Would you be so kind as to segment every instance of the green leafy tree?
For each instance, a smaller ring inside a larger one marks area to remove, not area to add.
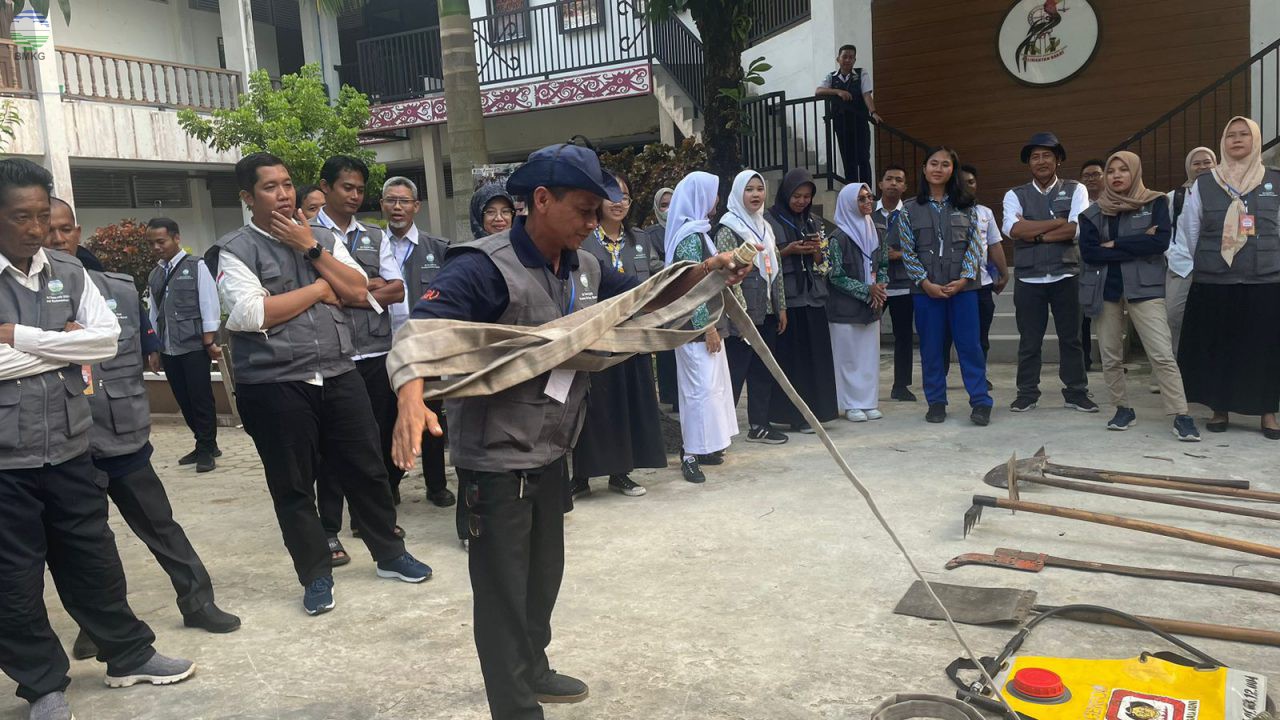
[[[678,181],[690,172],[706,167],[708,158],[706,146],[689,137],[678,148],[659,143],[647,144],[638,154],[634,148],[627,148],[617,153],[606,153],[601,156],[602,164],[608,169],[623,172],[630,180],[629,192],[633,200],[628,218],[632,226],[640,228],[652,224],[656,219],[653,212],[653,195],[660,187],[673,187]]]
[[[31,0],[31,6],[34,10],[47,18],[50,10],[50,0]],[[67,25],[71,24],[71,0],[58,0],[58,4]],[[15,15],[23,11],[27,5],[26,0],[13,0],[13,14]]]
[[[4,100],[0,105],[0,152],[5,151],[16,135],[17,129],[22,123],[22,119],[12,100]]]
[[[318,64],[308,64],[296,74],[281,77],[281,90],[274,89],[266,70],[261,68],[250,75],[248,92],[241,96],[238,108],[214,110],[212,117],[204,117],[189,109],[178,111],[179,124],[189,134],[219,151],[237,149],[243,154],[264,151],[277,155],[283,160],[296,184],[318,183],[320,167],[329,156],[343,154],[361,158],[370,166],[369,195],[377,195],[386,173],[385,166],[374,162],[376,153],[359,145],[358,133],[368,122],[370,116],[368,96],[346,85],[341,88],[337,100],[331,103],[325,89]]]
[[[650,0],[647,13],[652,21],[662,21],[670,15],[688,11],[699,31],[705,60],[705,94],[706,99],[704,140],[708,148],[710,170],[722,179],[722,188],[729,188],[734,176],[742,167],[740,138],[744,128],[739,102],[745,74],[741,65],[741,55],[746,50],[752,21],[751,8],[756,0]]]

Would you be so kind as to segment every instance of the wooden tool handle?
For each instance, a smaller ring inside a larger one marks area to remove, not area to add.
[[[1083,492],[1211,511],[1272,520],[1280,520],[1280,512],[1271,511],[1185,498],[1136,490],[1130,490],[1105,484],[1095,484],[1027,474],[1018,474],[1019,481]]]
[[[1079,477],[1083,475],[1095,476],[1100,475],[1116,475],[1126,477],[1159,480],[1212,487],[1243,489],[1250,489],[1250,482],[1245,480],[1238,480],[1214,478],[1203,478],[1134,472],[1118,472],[1093,468],[1061,465],[1053,463],[1044,463],[1044,472],[1069,477]]]
[[[1142,578],[1199,584],[1234,588],[1280,595],[1280,583],[1259,579],[1149,568],[1114,565],[1097,562],[1055,557],[1046,555],[1043,562],[1046,567],[1056,567]]]
[[[1137,475],[1049,465],[1044,468],[1045,473],[1102,483],[1113,483],[1176,490],[1187,492],[1218,495],[1228,497],[1274,502],[1280,502],[1280,493],[1277,493],[1224,486],[1215,486],[1191,483],[1184,480],[1176,480],[1148,477]]]
[[[1280,560],[1280,548],[1222,536],[1120,516],[1077,509],[1022,501],[1016,501],[979,495],[972,498],[975,505],[1022,511],[1090,522],[1160,535],[1224,548]]]
[[[1280,632],[1257,629],[1142,616],[1134,616],[1165,632],[1174,634],[1280,647]],[[1116,616],[1084,610],[1069,610],[1060,614],[1059,617],[1095,624],[1119,626],[1133,628],[1131,624]],[[1053,609],[1053,607],[1037,605],[1034,609],[1041,612]]]

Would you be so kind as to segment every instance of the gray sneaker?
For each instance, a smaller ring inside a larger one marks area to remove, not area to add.
[[[29,716],[29,720],[75,720],[63,692],[58,691],[43,696],[31,703]]]
[[[141,683],[149,683],[155,685],[165,685],[177,683],[190,677],[195,671],[195,664],[189,660],[167,657],[157,653],[144,664],[126,673],[114,673],[109,670],[105,679],[106,685],[112,688],[125,688]]]

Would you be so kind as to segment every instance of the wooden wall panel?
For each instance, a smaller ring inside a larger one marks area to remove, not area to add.
[[[997,55],[996,35],[1012,0],[970,0],[948,3],[931,0],[872,0],[876,105],[887,122],[929,143],[952,145],[963,160],[980,168],[981,201],[998,210],[1005,189],[1027,181],[1028,173],[1017,157],[1022,144],[1037,130],[1053,130],[1061,139],[1069,154],[1061,175],[1075,178],[1083,159],[1100,156],[1248,59],[1250,0],[1090,0],[1100,19],[1100,40],[1094,59],[1081,73],[1063,85],[1045,88],[1020,85],[1006,72]],[[1174,163],[1163,155],[1144,159],[1148,185],[1161,191],[1182,181],[1181,154]],[[1248,109],[1247,82],[1243,80],[1218,93],[1219,115]],[[1198,119],[1212,138],[1221,131],[1214,116]],[[1188,137],[1196,138],[1197,117],[1186,121]],[[1172,131],[1174,146],[1180,146],[1181,123]]]

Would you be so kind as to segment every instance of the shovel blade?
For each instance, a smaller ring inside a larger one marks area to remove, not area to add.
[[[1035,604],[1037,592],[1013,588],[988,588],[957,585],[934,582],[929,584],[955,622],[974,625],[1020,624],[1029,617]],[[930,595],[923,582],[916,580],[893,611],[896,614],[933,620],[944,620],[942,609]]]

